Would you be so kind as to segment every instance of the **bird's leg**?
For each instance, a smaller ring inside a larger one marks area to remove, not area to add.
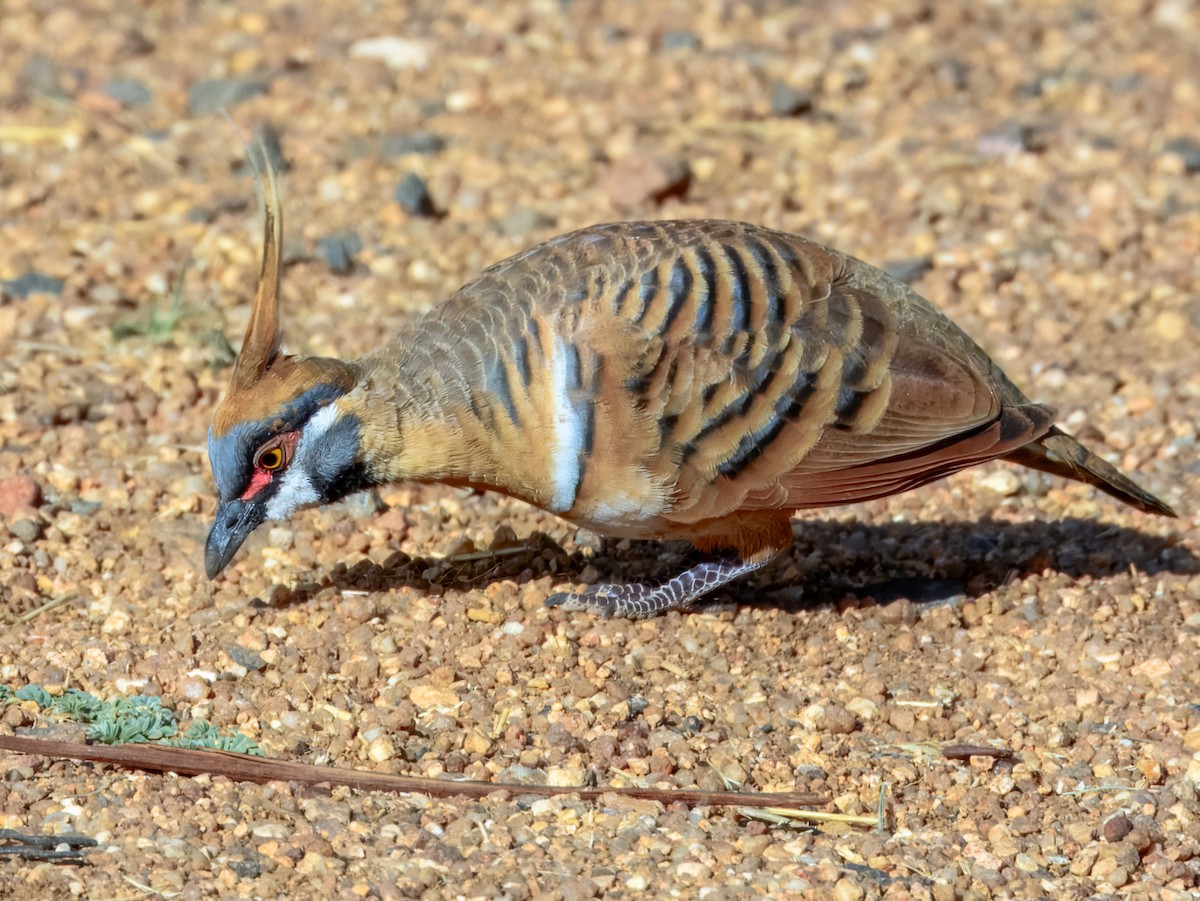
[[[713,560],[700,562],[667,581],[658,584],[648,583],[605,584],[592,587],[581,592],[557,593],[547,599],[546,604],[568,610],[585,610],[605,616],[620,616],[634,619],[647,618],[672,609],[686,609],[704,595],[729,582],[758,569],[770,562],[770,558],[752,562],[746,561],[735,555],[726,555]]]
[[[708,552],[729,548],[714,558],[692,566],[673,578],[660,584],[638,583],[597,585],[580,592],[558,593],[547,599],[546,604],[568,610],[587,610],[605,616],[620,616],[630,618],[645,618],[673,609],[686,609],[703,596],[740,577],[766,566],[789,545],[792,537],[790,519],[786,512],[774,511],[760,517],[746,517],[718,531],[696,535],[693,540],[699,550]]]

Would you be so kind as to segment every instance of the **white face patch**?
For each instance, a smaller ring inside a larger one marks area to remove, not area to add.
[[[578,355],[563,338],[557,336],[551,371],[552,381],[554,446],[551,450],[553,493],[549,508],[552,512],[561,513],[570,510],[576,499],[582,474],[582,453],[585,437],[585,415],[571,396],[572,383],[578,384]]]
[[[314,441],[328,431],[340,416],[340,412],[336,404],[331,403],[320,408],[310,419],[304,430],[301,442],[297,449],[298,457],[306,442],[311,445]]]
[[[282,476],[277,477],[278,485],[276,492],[266,505],[265,510],[267,518],[273,520],[287,520],[297,509],[318,503],[321,499],[309,475],[310,470],[315,462],[312,458],[313,448],[339,417],[339,412],[334,404],[328,404],[313,415],[305,426],[290,463]]]
[[[279,480],[278,488],[265,507],[267,519],[280,520],[288,519],[297,509],[317,502],[320,498],[307,475],[299,466],[291,465]]]

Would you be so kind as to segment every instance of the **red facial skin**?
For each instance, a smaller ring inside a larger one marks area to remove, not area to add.
[[[260,468],[256,468],[253,473],[251,480],[246,490],[242,496],[242,500],[249,501],[271,482],[273,477],[272,473]]]
[[[284,456],[282,464],[272,471],[260,466],[256,466],[246,490],[240,498],[245,501],[249,501],[269,485],[275,476],[283,473],[286,469],[300,436],[300,431],[292,431],[284,434],[276,441],[264,447],[259,453],[259,457],[268,450],[277,447],[282,451]]]

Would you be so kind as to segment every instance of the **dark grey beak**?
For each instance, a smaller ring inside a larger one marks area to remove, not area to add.
[[[208,578],[212,579],[222,572],[248,536],[265,519],[265,510],[261,504],[249,504],[239,498],[219,503],[214,522],[207,539],[205,549],[205,567]]]

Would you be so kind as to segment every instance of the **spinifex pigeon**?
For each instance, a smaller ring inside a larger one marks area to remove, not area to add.
[[[687,540],[710,557],[663,584],[605,584],[550,598],[549,603],[635,618],[690,604],[708,591],[766,564],[790,544],[792,511],[861,501],[908,490],[974,464],[1001,458],[1093,485],[1142,511],[1173,516],[1171,509],[1054,425],[1052,409],[1030,401],[962,330],[905,284],[852,257],[792,235],[742,223],[702,220],[608,224],[561,236],[501,262],[359,360],[283,355],[278,310],[283,220],[273,171],[262,161],[265,237],[261,278],[240,356],[210,432],[208,451],[221,498],[204,556],[209,577],[220,574],[249,533],[264,521],[285,519],[300,507],[330,503],[362,488],[405,480],[472,486],[510,494],[602,535]]]

